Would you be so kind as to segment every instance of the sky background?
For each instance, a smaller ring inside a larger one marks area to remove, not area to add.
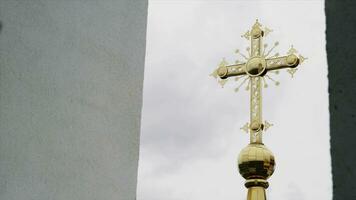
[[[275,30],[263,40],[271,46],[276,40],[281,44],[273,51],[285,55],[291,44],[304,56],[309,58],[299,68],[293,79],[284,70],[278,75],[271,75],[281,83],[278,87],[269,81],[269,87],[263,90],[263,118],[274,125],[264,135],[264,143],[276,156],[276,171],[269,180],[270,186],[267,191],[269,199],[280,200],[284,199],[293,200],[332,199],[331,165],[329,137],[329,125],[327,67],[325,45],[325,25],[324,2],[319,0],[307,1],[196,1],[190,0],[172,1],[151,0],[149,4],[147,32],[147,42],[143,102],[137,200],[188,200],[245,199],[247,191],[237,168],[237,155],[249,143],[249,136],[239,129],[249,120],[249,92],[242,89],[235,94],[234,89],[239,83],[230,80],[223,89],[209,74],[216,69],[223,56],[231,63],[242,58],[234,53],[237,48],[243,51],[249,45],[249,41],[241,37],[258,18],[261,24]]]

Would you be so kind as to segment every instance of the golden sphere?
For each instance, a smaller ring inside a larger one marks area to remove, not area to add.
[[[262,144],[250,144],[242,150],[239,155],[238,162],[238,166],[240,174],[246,179],[267,179],[273,174],[275,167],[275,161],[274,156],[270,150],[266,148],[267,147]]]
[[[223,66],[224,67],[219,67],[217,72],[220,77],[225,77],[227,75],[228,71],[227,67]]]
[[[253,57],[248,60],[246,66],[245,64],[245,69],[246,73],[250,76],[259,76],[263,74],[266,70],[266,61],[263,57],[257,56],[255,57]]]
[[[258,27],[256,27],[252,29],[251,32],[252,37],[255,39],[259,38],[259,37],[263,36],[263,31]]]
[[[263,128],[263,124],[260,123],[256,121],[255,121],[253,122],[252,122],[250,126],[253,131],[259,131]]]
[[[287,58],[287,64],[290,66],[296,66],[298,62],[298,57],[296,55],[292,54],[293,55],[289,55]]]

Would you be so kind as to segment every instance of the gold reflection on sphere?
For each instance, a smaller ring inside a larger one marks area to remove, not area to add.
[[[243,149],[240,153],[238,160],[238,166],[240,174],[246,179],[267,179],[273,174],[275,167],[275,161],[274,156],[270,150],[266,148],[267,147],[262,144],[249,144],[248,146]]]

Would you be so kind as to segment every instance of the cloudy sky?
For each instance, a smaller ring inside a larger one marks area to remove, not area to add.
[[[278,200],[313,200],[318,199],[331,200],[332,196],[331,167],[329,149],[329,127],[327,67],[325,47],[325,25],[324,2],[319,0],[299,1],[280,1],[274,0],[242,1],[150,0],[149,7],[145,74],[137,199],[142,200],[213,200],[220,199],[229,200],[244,199],[248,190],[243,186],[244,180],[238,173],[236,161],[239,151],[249,143],[249,136],[239,129],[249,120],[249,92],[244,90],[235,93],[234,89],[238,83],[230,80],[223,89],[209,74],[216,68],[223,57],[231,63],[240,57],[233,52],[238,48],[244,50],[250,42],[241,37],[253,24],[257,18],[264,25],[274,30],[264,41],[271,45],[277,40],[280,44],[275,51],[285,55],[291,44],[304,56],[309,58],[299,68],[293,79],[284,70],[278,75],[271,75],[282,84],[275,86],[269,81],[269,87],[263,90],[263,118],[274,124],[264,135],[264,144],[275,154],[277,163],[275,174],[269,179],[270,187],[267,191],[269,199]]]

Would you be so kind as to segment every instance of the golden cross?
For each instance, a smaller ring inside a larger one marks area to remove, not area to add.
[[[236,61],[235,64],[230,65],[223,59],[219,66],[211,75],[219,79],[219,83],[223,86],[227,81],[229,77],[235,77],[236,82],[242,77],[246,77],[235,90],[237,92],[242,85],[248,80],[247,90],[250,89],[250,122],[240,129],[250,132],[250,143],[258,143],[262,144],[262,131],[266,131],[272,124],[268,123],[267,121],[263,122],[262,115],[262,83],[266,88],[267,86],[266,78],[272,81],[279,86],[279,82],[274,80],[270,75],[270,72],[274,72],[278,75],[278,70],[282,69],[286,69],[293,77],[297,66],[303,62],[306,58],[301,55],[297,55],[297,51],[292,45],[286,56],[281,56],[277,53],[271,56],[270,54],[279,43],[275,42],[273,46],[267,51],[268,44],[263,44],[262,38],[269,34],[272,30],[266,27],[262,28],[262,26],[257,19],[253,27],[242,36],[251,42],[250,47],[247,47],[248,56],[244,55],[238,50],[234,51],[246,60],[244,63],[240,63],[240,61]]]

